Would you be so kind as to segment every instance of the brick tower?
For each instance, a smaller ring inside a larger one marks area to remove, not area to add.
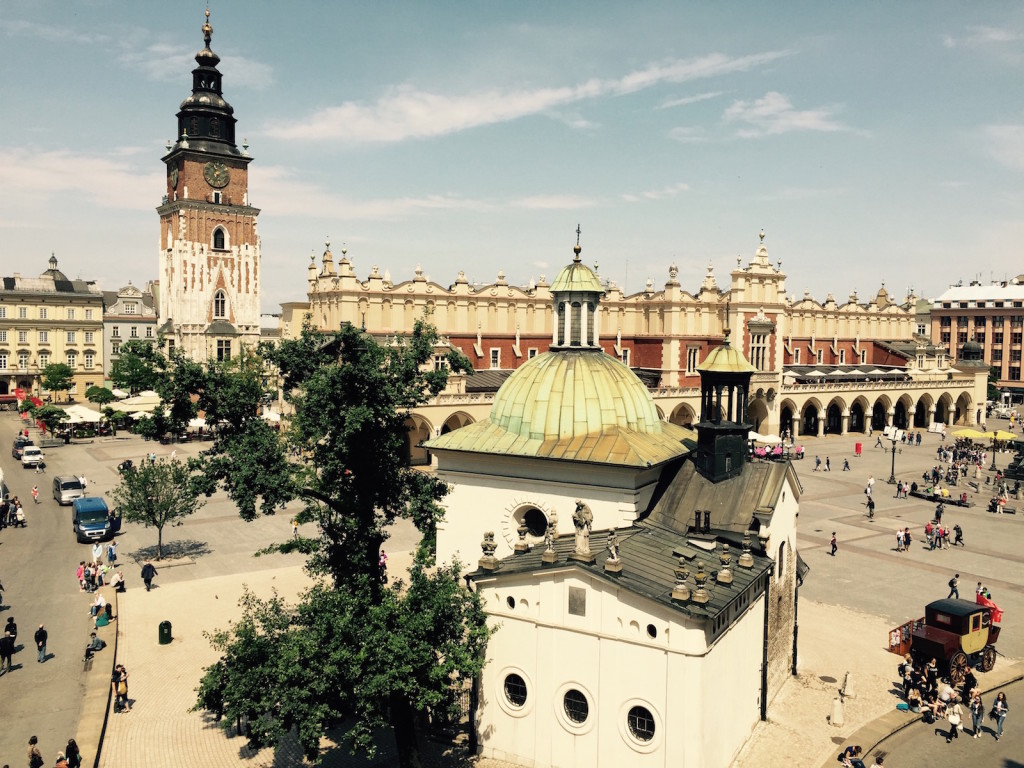
[[[257,225],[259,210],[249,205],[247,144],[240,151],[235,142],[236,121],[232,108],[222,96],[222,75],[217,67],[220,59],[210,48],[212,33],[208,9],[202,30],[206,46],[194,56],[198,66],[192,71],[192,91],[177,112],[177,142],[168,146],[168,152],[162,159],[166,167],[166,192],[157,211],[160,218],[160,265],[159,330],[168,349],[177,348],[194,360],[227,359],[237,355],[243,345],[256,345],[260,335],[260,285],[261,251]]]

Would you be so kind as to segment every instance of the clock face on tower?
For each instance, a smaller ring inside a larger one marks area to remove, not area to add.
[[[179,172],[177,167],[173,167],[170,172],[169,178],[170,182],[172,188],[176,189],[178,181]]]
[[[204,168],[204,178],[211,186],[218,189],[227,186],[230,180],[230,174],[228,169],[224,163],[211,161],[206,164]]]

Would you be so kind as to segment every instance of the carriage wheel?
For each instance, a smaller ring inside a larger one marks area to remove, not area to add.
[[[949,666],[949,675],[951,683],[955,687],[959,687],[964,681],[969,663],[967,655],[963,652],[959,651],[950,659]]]
[[[983,650],[980,667],[982,672],[988,672],[992,670],[995,664],[996,658],[996,652],[994,647],[990,645]]]

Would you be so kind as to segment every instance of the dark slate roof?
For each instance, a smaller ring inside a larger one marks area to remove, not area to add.
[[[798,494],[802,489],[791,462],[753,462],[745,464],[742,474],[714,483],[697,472],[693,461],[686,461],[665,470],[654,493],[645,521],[651,525],[684,535],[694,523],[694,510],[711,510],[711,530],[739,534],[752,528],[753,519],[757,518],[759,523],[768,525],[787,474]]]
[[[514,372],[513,370],[486,369],[474,371],[466,380],[466,393],[491,392],[496,392],[510,375]]]
[[[967,616],[985,608],[983,605],[965,600],[953,599],[940,599],[928,604],[925,609],[940,612],[959,617]]]
[[[238,335],[238,332],[234,326],[229,322],[225,320],[214,320],[208,327],[206,333],[213,335]]]
[[[641,522],[630,528],[616,530],[623,569],[618,575],[604,571],[604,564],[608,556],[607,545],[608,531],[593,532],[590,539],[591,550],[597,553],[596,563],[587,564],[567,559],[575,545],[575,535],[562,535],[553,542],[558,558],[555,564],[543,564],[544,543],[539,543],[527,552],[510,555],[501,561],[498,571],[477,570],[469,576],[479,582],[513,575],[540,574],[546,570],[574,568],[701,620],[711,619],[717,616],[773,566],[773,561],[762,552],[752,551],[753,564],[751,568],[740,567],[737,562],[741,552],[739,536],[735,537],[730,548],[733,582],[729,585],[717,584],[715,576],[721,567],[720,558],[723,549],[721,544],[683,535]],[[692,601],[677,603],[670,598],[675,582],[675,570],[681,556],[685,558],[690,577],[688,581],[691,591],[695,589],[693,576],[702,562],[708,577],[706,587],[710,596],[709,602],[703,605]],[[699,542],[715,548],[710,550],[700,547]],[[751,545],[759,546],[755,537]]]

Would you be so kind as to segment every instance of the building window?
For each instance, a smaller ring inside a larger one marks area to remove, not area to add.
[[[138,330],[137,326],[132,325],[134,326],[130,326],[130,334],[129,332],[130,338],[138,338]]]
[[[48,331],[39,331],[39,338],[38,340],[40,344],[48,344]]]
[[[983,345],[985,344],[986,336],[985,332],[980,332],[975,334],[975,340],[978,344]]]
[[[94,365],[94,354],[88,352],[84,354],[84,366],[86,370],[91,370]]]
[[[27,307],[19,307],[18,312],[18,319],[27,319]]]
[[[77,365],[77,353],[72,351],[67,353],[66,358],[66,363],[70,368],[75,369]]]
[[[793,364],[799,365],[801,361],[801,349],[796,347],[793,351]]]
[[[114,355],[119,355],[120,349],[120,342],[115,340],[111,342],[111,353]]]
[[[214,318],[226,318],[226,293],[222,289],[215,292],[213,303],[213,314]]]
[[[2,330],[1,332],[0,330],[0,342],[2,342],[6,343],[7,341],[7,332],[6,330]]]
[[[569,720],[575,723],[584,723],[587,719],[589,715],[589,705],[586,696],[580,691],[575,689],[571,689],[564,694],[563,703],[565,713]]]
[[[620,358],[621,362],[628,367],[631,361],[631,350],[625,347],[622,351]]]
[[[532,359],[536,357],[538,353],[538,349],[536,348],[529,348],[528,351],[528,356],[527,354],[528,359]]]
[[[93,318],[93,310],[91,309],[86,309],[85,312],[85,319],[88,320],[92,320]]]
[[[8,366],[8,353],[0,353],[0,370],[6,370]]]
[[[996,332],[994,330],[992,341],[993,345],[1001,345],[1003,342],[1003,335],[1004,335],[1002,331]]]
[[[846,350],[840,350],[839,353],[839,364],[842,365],[846,363]]]
[[[30,357],[28,352],[20,352],[18,358],[18,364],[19,370],[23,371],[27,371],[29,366],[29,361]]]
[[[512,673],[506,676],[503,687],[505,696],[509,704],[516,708],[520,708],[524,706],[527,700],[527,688],[522,676]]]
[[[39,310],[39,319],[47,319],[47,308],[42,306]]]
[[[925,364],[925,355],[917,355],[917,368],[923,369]]]
[[[823,363],[823,350],[819,349],[817,350],[816,351],[816,363],[820,365],[821,364]]]
[[[72,320],[76,319],[75,318],[75,309],[73,308],[68,308],[67,311],[67,319]]]
[[[94,339],[94,332],[90,331],[86,331],[84,334],[84,341],[87,345],[93,343]]]
[[[6,318],[7,314],[6,307],[4,307],[0,306],[0,319],[2,319]]]
[[[1020,345],[1022,342],[1022,332],[1013,332],[1011,336],[1011,345]]]
[[[216,250],[225,250],[225,232],[222,228],[218,228],[214,230],[213,237],[213,248]],[[215,201],[219,203],[219,200]]]
[[[450,365],[446,355],[438,354],[433,355],[433,370],[450,370]]]
[[[231,340],[217,340],[216,345],[216,359],[222,363],[231,359]]]
[[[76,331],[66,331],[66,344],[76,344]]]
[[[586,616],[586,588],[574,587],[570,586],[568,589],[568,613],[571,615],[582,616]]]
[[[28,344],[28,331],[18,331],[18,344]]]
[[[127,315],[132,315],[136,314],[137,310],[137,305],[134,303],[126,303],[124,308]]]
[[[153,336],[153,328],[149,325],[146,329],[146,338],[152,338]]]
[[[630,733],[638,740],[644,742],[648,742],[653,739],[655,732],[655,722],[652,713],[644,707],[639,705],[630,708],[627,718],[627,722]]]
[[[917,326],[917,335],[927,335],[928,333],[927,325],[924,323],[919,323]]]
[[[167,350],[168,356],[172,356],[175,351],[175,339],[168,339],[167,344]]]
[[[490,348],[490,369],[496,369],[500,368],[500,348]]]
[[[941,337],[940,340],[942,344],[947,345],[950,341],[950,332],[946,331],[941,333]]]
[[[120,335],[120,330],[119,326],[113,326],[112,329],[111,334],[113,338],[118,338]]]
[[[48,352],[40,352],[38,356],[38,360],[40,369],[45,369],[49,365],[50,361],[50,356]]]
[[[686,373],[689,375],[693,375],[697,374],[697,367],[699,364],[699,358],[700,348],[697,346],[691,346],[687,348],[687,356]]]
[[[867,355],[866,350],[861,350],[859,360],[860,358],[860,364],[866,364],[867,360]]]
[[[751,359],[751,364],[758,370],[765,370],[767,363],[767,351],[768,347],[767,342],[768,337],[767,334],[752,334],[750,343]]]
[[[1008,380],[1019,381],[1020,379],[1020,367],[1010,367],[1008,370]]]

